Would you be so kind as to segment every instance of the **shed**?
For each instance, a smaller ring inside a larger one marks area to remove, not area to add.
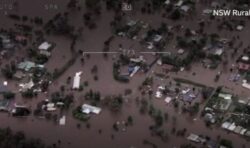
[[[171,102],[172,98],[170,97],[166,97],[164,101],[168,104]]]
[[[199,143],[200,142],[199,137],[198,135],[191,133],[187,138],[188,140]]]

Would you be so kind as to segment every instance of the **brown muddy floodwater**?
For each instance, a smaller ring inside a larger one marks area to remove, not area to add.
[[[83,71],[82,82],[89,81],[89,88],[81,92],[74,93],[76,99],[73,107],[67,112],[61,113],[66,116],[66,126],[60,126],[54,123],[45,119],[38,119],[34,117],[22,118],[13,118],[4,113],[0,113],[0,128],[9,127],[15,131],[24,131],[28,137],[41,138],[45,143],[52,144],[61,141],[61,148],[128,148],[132,146],[139,148],[151,147],[143,144],[143,140],[146,139],[157,145],[160,148],[169,148],[178,147],[184,143],[190,143],[183,137],[178,137],[171,134],[171,128],[181,129],[186,128],[188,133],[192,133],[206,135],[216,140],[219,135],[222,138],[229,139],[233,141],[235,148],[241,148],[243,144],[249,145],[250,143],[245,140],[241,137],[231,133],[230,134],[218,128],[214,129],[208,129],[199,117],[194,117],[192,118],[187,115],[183,115],[173,109],[173,105],[166,106],[163,100],[152,99],[151,102],[157,108],[169,114],[169,120],[165,123],[163,127],[169,134],[169,140],[166,142],[161,141],[158,137],[152,137],[149,128],[153,123],[152,119],[147,115],[141,115],[139,108],[135,102],[135,97],[141,97],[137,89],[145,78],[145,75],[139,74],[135,76],[129,84],[122,84],[113,80],[112,71],[112,57],[117,55],[109,55],[108,61],[101,55],[91,55],[90,59],[86,61],[82,66],[79,58],[73,66],[72,66],[58,79],[50,87],[50,93],[59,90],[60,86],[66,84],[66,80],[68,76],[72,76],[79,71]],[[86,128],[86,124],[72,118],[71,110],[76,106],[81,105],[84,101],[84,92],[91,88],[96,91],[100,91],[102,95],[119,94],[123,94],[125,89],[130,88],[134,91],[128,98],[127,102],[122,109],[121,113],[113,114],[108,109],[103,109],[100,115],[93,116],[89,121],[91,126],[90,129]],[[9,13],[17,13],[20,15],[26,15],[31,17],[40,16],[47,20],[59,12],[64,12],[68,0],[31,0],[18,0],[17,7],[13,10],[5,10]],[[84,29],[83,37],[77,42],[76,49],[82,49],[86,51],[101,51],[103,48],[103,42],[112,35],[109,23],[112,19],[114,14],[110,12],[103,11],[102,16],[97,24],[98,28],[95,30]],[[58,67],[62,66],[70,56],[70,41],[66,38],[62,37],[48,36],[48,40],[56,43],[56,47],[52,52],[52,56],[46,65],[47,69],[51,71]],[[186,20],[179,22],[173,22],[160,17],[160,14],[148,15],[142,15],[138,13],[129,16],[135,19],[141,19],[155,26],[159,26],[162,21],[172,25],[181,24],[194,29],[198,27],[197,23],[193,23],[199,19],[191,20]],[[208,71],[204,72],[201,66],[197,65],[194,69],[197,73],[195,77],[190,73],[186,72],[170,75],[189,79],[212,86],[218,85],[213,82],[214,72]],[[134,125],[127,128],[127,132],[115,132],[111,126],[117,121],[125,121],[129,115],[133,116],[134,121]],[[143,49],[136,41],[132,41],[119,38],[116,38],[111,45],[111,50],[116,50],[121,42],[126,49],[132,46],[136,49]],[[33,108],[36,106],[36,103],[47,98],[49,94],[41,94],[32,100],[23,100],[19,93],[16,97],[16,102],[25,103]],[[15,22],[6,18],[3,10],[0,10],[0,26],[7,28],[12,27]],[[83,26],[82,13],[78,14],[70,14],[71,18],[71,23],[77,26]],[[249,95],[249,91],[244,90],[239,86],[226,82],[227,73],[220,83],[233,87],[239,93],[244,92],[246,96]],[[241,38],[244,42],[244,47],[250,43],[247,37],[249,35],[250,25],[246,31],[240,33]],[[94,82],[90,69],[95,65],[98,65],[98,72],[99,80]],[[6,63],[17,57],[25,57],[24,48],[16,52],[14,57],[5,61]],[[10,80],[9,87],[12,91],[17,91],[16,82]],[[57,5],[58,9],[45,9],[48,4]],[[236,34],[226,32],[221,35],[230,38]],[[217,32],[216,27],[210,26],[208,32]],[[174,115],[178,122],[173,126],[172,119]],[[168,46],[167,50],[171,50],[173,46],[173,42]],[[77,128],[77,124],[81,124],[81,129]],[[197,6],[197,11],[203,9]],[[199,14],[196,18],[203,18]],[[101,135],[97,130],[102,130]],[[110,137],[114,134],[114,140]],[[4,80],[2,75],[0,81]],[[67,85],[67,90],[71,87]],[[202,147],[202,145],[197,145],[197,147]],[[152,55],[147,58],[152,58]],[[197,120],[192,119],[197,118]]]

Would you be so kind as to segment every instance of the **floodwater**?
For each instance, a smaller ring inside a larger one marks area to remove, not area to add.
[[[169,120],[164,124],[163,128],[169,134],[169,138],[168,142],[162,142],[159,138],[151,136],[149,126],[153,124],[152,119],[147,115],[140,115],[139,108],[135,103],[135,97],[141,97],[137,89],[145,78],[145,75],[139,74],[135,76],[129,84],[122,84],[113,80],[112,73],[112,57],[117,55],[109,55],[108,60],[103,58],[102,54],[96,55],[91,55],[90,59],[86,60],[84,65],[81,64],[80,59],[77,59],[76,63],[72,66],[58,79],[50,87],[49,94],[59,89],[61,85],[66,85],[66,80],[68,76],[74,77],[75,72],[83,71],[82,82],[89,81],[89,86],[82,92],[74,92],[76,100],[74,106],[67,112],[63,112],[66,116],[66,126],[61,126],[57,125],[51,121],[29,117],[24,119],[10,117],[4,113],[0,113],[0,128],[9,127],[15,131],[24,131],[28,137],[40,138],[48,144],[57,143],[60,139],[62,148],[97,148],[101,147],[108,148],[126,148],[133,146],[140,148],[151,147],[143,144],[143,140],[146,139],[157,145],[160,148],[167,148],[178,147],[184,143],[190,143],[183,137],[178,137],[171,134],[171,128],[181,129],[186,128],[188,133],[194,133],[203,135],[207,135],[216,140],[217,136],[223,138],[232,140],[236,148],[240,148],[243,144],[248,145],[250,144],[241,137],[235,134],[229,134],[225,131],[219,128],[213,129],[208,129],[199,117],[189,117],[189,115],[182,115],[170,105],[166,106],[163,100],[152,99],[151,102],[158,109],[169,114]],[[89,121],[91,126],[88,130],[83,123],[72,118],[71,111],[74,107],[80,105],[84,102],[84,92],[91,88],[96,91],[100,91],[102,95],[123,94],[125,89],[130,88],[134,91],[128,98],[127,102],[120,113],[116,114],[111,113],[108,109],[103,109],[100,115],[93,116]],[[109,23],[113,17],[113,13],[104,11],[98,22],[96,30],[89,30],[84,27],[83,36],[77,43],[76,48],[86,51],[101,51],[105,40],[111,36],[110,27]],[[33,0],[18,2],[19,7],[9,13],[13,12],[34,17],[40,16],[47,20],[59,12],[65,12],[66,0],[42,0],[34,2]],[[213,82],[214,75],[215,71],[206,70],[202,69],[200,65],[195,65],[192,70],[198,73],[194,77],[191,72],[185,72],[171,75],[171,77],[178,77],[190,79],[210,86],[216,86],[220,84],[224,84],[231,87],[240,94],[243,92],[247,96],[250,92],[237,85],[226,81],[228,74],[223,74],[222,79],[217,83]],[[55,68],[60,67],[70,58],[70,41],[63,37],[50,36],[46,39],[53,42],[57,45],[52,52],[52,57],[46,65],[49,71],[53,71]],[[160,17],[160,14],[147,15],[143,15],[139,14],[129,14],[129,16],[135,19],[141,19],[155,26],[159,26],[162,21],[172,24],[185,24],[185,26],[195,29],[198,25],[193,23],[192,20],[187,21],[175,22],[168,21]],[[127,128],[127,132],[115,132],[111,126],[117,121],[125,121],[130,114],[134,120],[134,125]],[[119,44],[122,43],[124,48],[130,48],[132,45],[134,49],[141,49],[141,46],[135,41],[130,41],[119,38],[115,38],[111,45],[111,50],[117,50]],[[24,100],[19,93],[16,97],[16,102],[24,103],[34,108],[38,102],[47,98],[48,94],[40,94],[38,97],[31,100]],[[72,14],[71,22],[77,26],[83,25],[82,14]],[[9,20],[4,17],[3,13],[1,17],[0,25],[4,27],[11,27],[14,22]],[[94,65],[98,65],[98,81],[94,81],[90,70]],[[17,57],[25,57],[24,49],[20,49],[12,59],[9,59],[3,62],[9,62]],[[44,6],[48,4],[58,4],[58,10],[51,9],[47,11]],[[246,31],[240,33],[241,39],[246,39],[249,33],[250,25]],[[10,89],[17,90],[16,83],[10,80],[9,85]],[[222,35],[231,38],[234,34],[226,32]],[[216,27],[210,26],[209,31],[213,32],[217,32]],[[177,123],[173,125],[172,120],[172,116],[177,117]],[[172,50],[173,42],[168,46],[167,50]],[[71,85],[66,87],[66,92],[70,92]],[[247,39],[243,45],[248,46],[249,42]],[[80,129],[76,128],[79,123],[82,125]],[[2,83],[4,79],[1,75],[0,79]],[[102,134],[97,132],[102,129]],[[114,140],[110,137],[114,134]],[[199,19],[203,16],[197,16]],[[202,147],[200,144],[196,147]],[[192,119],[197,118],[197,120]]]

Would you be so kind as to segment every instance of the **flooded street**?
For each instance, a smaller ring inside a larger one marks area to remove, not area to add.
[[[146,74],[139,73],[134,76],[128,84],[115,81],[112,74],[114,60],[118,59],[118,54],[109,54],[106,60],[102,54],[90,54],[90,58],[85,58],[84,64],[81,63],[82,54],[77,58],[75,63],[61,76],[50,85],[48,93],[41,93],[36,97],[31,100],[23,98],[20,93],[16,94],[15,102],[27,105],[34,109],[38,102],[49,98],[52,93],[60,90],[61,85],[65,86],[65,91],[68,93],[72,92],[75,98],[74,105],[70,106],[69,111],[64,111],[59,115],[66,115],[66,126],[60,126],[51,120],[42,119],[32,116],[25,118],[16,118],[12,117],[6,113],[0,113],[0,128],[9,127],[15,131],[23,131],[28,137],[39,138],[48,144],[59,144],[61,148],[132,148],[132,146],[139,148],[150,148],[153,146],[142,144],[145,139],[155,144],[160,148],[178,148],[185,143],[191,143],[201,148],[203,144],[197,144],[187,141],[186,136],[190,133],[195,133],[200,135],[209,136],[211,139],[218,140],[218,137],[232,140],[235,148],[242,148],[245,144],[247,148],[250,143],[242,137],[219,128],[208,128],[199,116],[190,117],[189,114],[182,114],[180,110],[176,111],[172,104],[166,105],[163,99],[150,98],[146,96],[142,96],[138,89],[147,76],[153,74],[154,67]],[[85,102],[84,94],[91,89],[100,92],[102,96],[124,94],[126,89],[132,89],[132,94],[128,95],[121,111],[116,114],[112,113],[108,108],[103,108],[101,114],[92,116],[88,122],[90,126],[88,129],[87,124],[72,117],[72,110]],[[0,10],[0,26],[7,29],[14,26],[15,21],[8,19],[4,13],[16,13],[32,17],[41,16],[45,22],[59,12],[65,12],[68,0],[41,0],[34,2],[34,0],[11,0],[7,2],[17,1],[16,7],[11,10]],[[165,82],[174,81],[173,78],[182,78],[216,88],[222,84],[239,95],[246,97],[250,97],[250,91],[241,87],[240,83],[238,84],[228,81],[229,71],[223,72],[221,78],[218,82],[213,82],[216,72],[212,70],[203,68],[201,64],[194,64],[191,71],[187,71],[175,73],[169,73],[170,77]],[[83,36],[76,42],[76,49],[88,52],[102,51],[105,42],[112,34],[110,24],[113,18],[114,14],[103,9],[102,15],[97,21],[97,29],[91,30],[84,26]],[[136,102],[136,97],[141,98],[145,98],[156,108],[169,115],[168,120],[164,123],[163,128],[168,134],[168,140],[165,142],[156,136],[152,136],[149,127],[154,124],[153,119],[146,114],[142,116],[140,109]],[[67,37],[49,35],[45,38],[57,45],[52,51],[52,55],[45,67],[51,72],[63,66],[71,56],[70,46],[71,42]],[[185,21],[173,22],[161,17],[160,14],[143,15],[139,13],[127,14],[127,18],[140,19],[154,26],[159,26],[163,21],[172,25],[182,24],[189,28],[194,29],[198,27],[197,23],[193,24],[191,20]],[[110,51],[117,51],[121,43],[124,48],[132,48],[136,50],[144,51],[144,49],[137,40],[128,40],[120,37],[116,37],[110,46]],[[81,92],[71,90],[72,82],[69,84],[66,83],[68,76],[72,77],[79,71],[83,71],[81,83],[87,82],[90,84]],[[244,47],[249,45],[249,37],[250,26],[248,22],[245,31],[236,33],[220,32],[223,37],[228,38],[240,34],[240,39],[244,42]],[[132,116],[134,120],[134,125],[126,127],[126,131],[114,131],[113,124],[118,121],[122,122],[127,120],[128,116]],[[83,26],[82,13],[70,13],[70,22],[76,26]],[[2,62],[1,68],[12,60],[18,58],[26,57],[25,49],[19,49],[14,56]],[[188,133],[184,137],[171,133],[172,128],[179,130],[186,128]],[[8,84],[8,89],[18,92],[18,87],[15,81],[10,80]],[[98,68],[98,81],[95,81],[91,70],[96,64]],[[173,46],[175,42],[170,42],[165,51],[169,51],[174,50]],[[215,27],[211,26],[207,29],[212,32],[219,32]],[[146,59],[151,61],[154,57],[151,55],[145,55]],[[58,9],[47,8],[53,5],[57,5]],[[0,75],[0,82],[5,81],[4,77]],[[233,64],[236,59],[234,59],[228,65]],[[203,18],[200,14],[196,19]],[[176,118],[176,123],[173,122],[173,118]],[[159,86],[162,82],[159,79]],[[197,101],[202,100],[197,97]],[[224,68],[220,67],[221,71]],[[196,73],[194,77],[193,72]]]

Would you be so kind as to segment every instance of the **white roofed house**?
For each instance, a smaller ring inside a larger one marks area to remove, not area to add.
[[[82,113],[89,114],[91,113],[98,114],[101,112],[101,108],[87,104],[83,104],[82,107]]]
[[[51,50],[53,46],[52,43],[50,43],[46,41],[44,42],[38,46],[39,52],[39,53],[48,57],[51,56],[50,50]]]
[[[81,77],[79,76],[83,73],[81,72],[77,72],[74,77],[73,83],[73,87],[71,88],[75,89],[79,89],[80,87],[80,83]]]

